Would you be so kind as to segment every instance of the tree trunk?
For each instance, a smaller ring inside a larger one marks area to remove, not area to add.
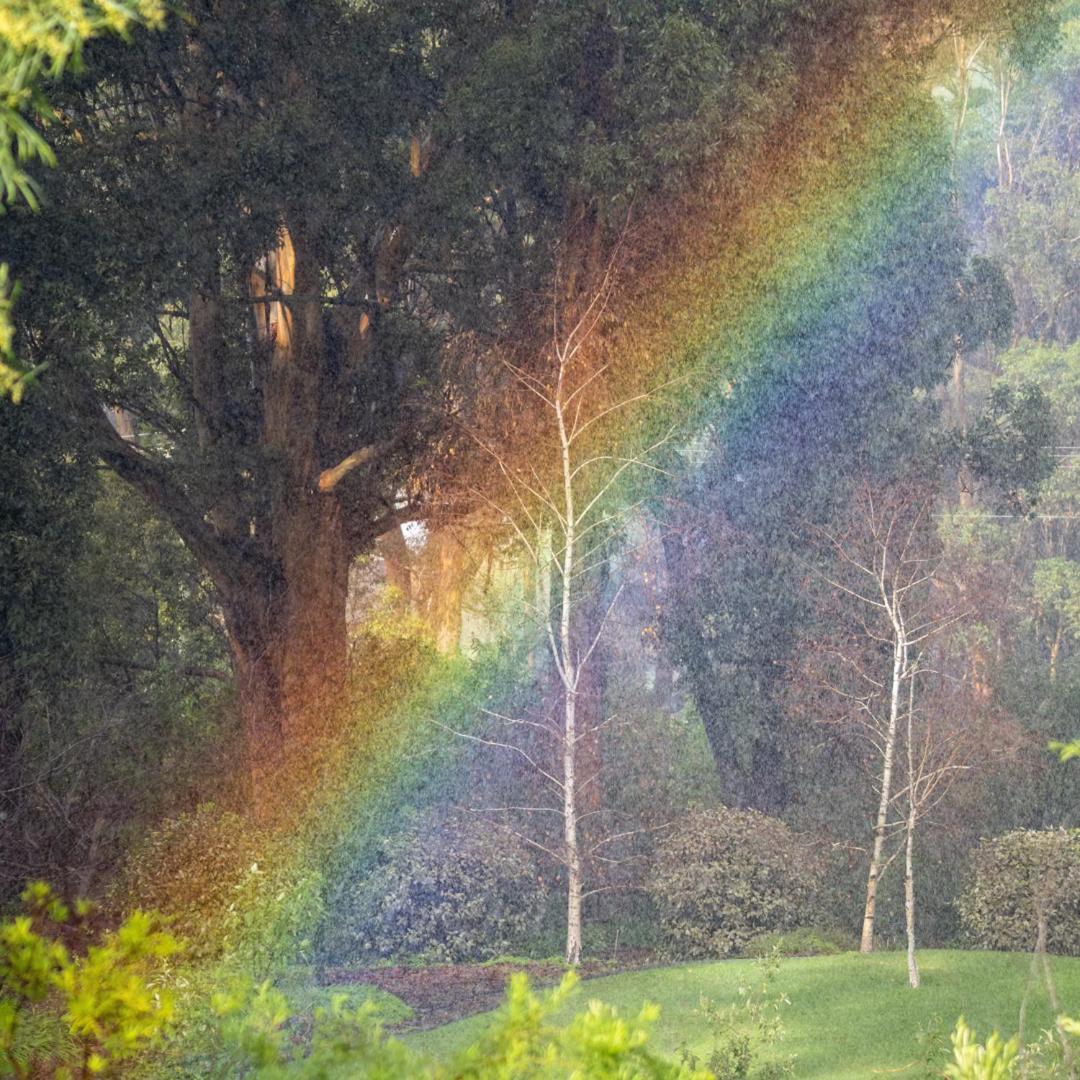
[[[258,476],[264,495],[256,504],[240,499],[240,488],[226,492],[207,517],[223,555],[218,573],[209,567],[222,596],[227,631],[233,656],[256,814],[264,820],[275,817],[278,802],[297,787],[286,782],[282,770],[298,767],[317,738],[329,728],[344,674],[347,654],[346,609],[350,547],[338,493],[318,490],[327,436],[337,428],[335,369],[327,352],[318,266],[294,232],[282,227],[277,248],[266,257],[252,278],[254,351],[261,354],[266,367],[261,390],[261,424],[257,438],[266,468]],[[189,343],[200,447],[211,454],[229,429],[222,321],[216,295],[221,287],[210,259],[192,303]],[[266,291],[282,299],[260,300]],[[237,473],[230,482],[243,483]]]
[[[905,917],[909,982],[910,988],[918,988],[920,984],[920,976],[916,958],[915,937],[915,902],[913,868],[913,850],[916,820],[916,809],[913,804],[909,810],[906,831],[905,869]]]
[[[320,738],[331,732],[346,667],[347,647],[345,616],[348,580],[348,561],[345,539],[331,501],[320,507],[315,499],[298,499],[290,514],[280,507],[277,528],[285,540],[280,569],[256,587],[225,597],[226,626],[233,658],[251,781],[252,801],[257,817],[268,822],[289,809],[280,800],[295,798],[295,785],[287,782],[288,773],[301,769]]]
[[[577,781],[576,768],[576,705],[574,691],[567,689],[564,699],[565,726],[563,742],[563,771],[564,797],[563,818],[568,880],[567,909],[566,964],[577,965],[581,962],[582,937],[582,864],[578,833]]]
[[[435,568],[431,605],[432,628],[438,651],[448,654],[457,652],[461,644],[462,618],[462,606],[465,566],[465,550],[460,540],[446,528],[434,534],[431,539],[434,548]]]
[[[579,660],[583,645],[573,639],[574,606],[573,587],[577,571],[576,556],[577,525],[573,468],[571,463],[570,440],[563,413],[564,367],[560,366],[555,408],[561,454],[564,506],[559,643],[561,654],[561,676],[564,689],[564,720],[562,744],[563,768],[563,816],[565,855],[568,874],[566,964],[580,964],[582,944],[582,862],[578,833],[579,799],[577,767],[578,738],[577,721],[577,696],[580,677]]]
[[[862,953],[872,952],[874,947],[874,924],[877,896],[888,818],[899,711],[901,684],[906,664],[906,652],[901,641],[897,640],[894,644],[893,669],[890,698],[890,717],[884,749],[880,799],[877,817],[875,822],[873,847],[869,870],[860,947]]]
[[[399,524],[377,540],[376,549],[384,561],[387,585],[394,589],[399,596],[402,609],[407,612],[412,612],[413,605],[412,555]]]

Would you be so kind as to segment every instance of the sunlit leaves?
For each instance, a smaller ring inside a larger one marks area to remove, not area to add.
[[[105,935],[82,955],[69,950],[58,937],[60,930],[72,922],[72,910],[43,882],[29,884],[22,897],[30,913],[0,924],[0,990],[5,998],[0,1004],[0,1054],[15,1069],[16,1075],[30,1075],[22,1067],[19,1039],[26,1009],[45,1000],[51,992],[58,992],[63,1003],[63,1021],[76,1044],[81,1047],[87,1072],[103,1073],[111,1063],[128,1059],[155,1041],[173,1021],[172,1001],[167,991],[153,987],[149,979],[155,963],[173,955],[179,947],[174,939],[160,929],[156,916],[136,911],[113,933]],[[76,903],[74,913],[77,922],[90,913],[87,904]],[[46,1053],[60,1053],[61,1047],[44,1047]]]
[[[46,78],[57,79],[68,67],[79,67],[84,42],[104,33],[127,34],[134,25],[160,25],[165,13],[162,0],[8,0],[0,9],[0,213],[21,199],[34,211],[40,207],[40,188],[26,166],[35,161],[52,167],[56,157],[41,128],[50,120],[49,104],[39,85]],[[13,357],[11,309],[17,291],[10,286],[8,264],[0,264],[0,399],[9,394],[17,403],[35,372],[25,369]]]

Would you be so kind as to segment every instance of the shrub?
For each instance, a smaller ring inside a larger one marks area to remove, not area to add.
[[[306,1055],[292,1044],[288,1034],[290,1012],[285,998],[266,983],[252,995],[218,995],[225,1042],[232,1048],[232,1074],[262,1078],[347,1076],[369,1080],[448,1080],[451,1076],[460,1080],[524,1080],[571,1076],[600,1080],[710,1080],[710,1074],[690,1067],[673,1065],[653,1054],[647,1047],[648,1029],[659,1013],[654,1006],[645,1006],[637,1017],[627,1020],[610,1007],[593,1001],[563,1026],[552,1023],[551,1014],[562,1007],[575,986],[576,976],[568,974],[559,988],[540,995],[533,992],[524,974],[511,978],[506,1001],[483,1038],[443,1065],[420,1055],[399,1041],[387,1038],[367,1008],[352,1012],[340,1001],[317,1015],[310,1048]]]
[[[846,931],[814,927],[801,927],[782,933],[772,932],[760,935],[749,942],[743,951],[745,955],[758,958],[765,957],[775,950],[782,957],[793,957],[832,955],[858,950],[858,942],[855,937]]]
[[[304,953],[304,935],[314,924],[322,912],[321,877],[291,860],[282,843],[238,814],[203,803],[196,811],[167,820],[142,839],[131,851],[110,899],[115,907],[146,906],[162,913],[185,945],[186,954],[194,960],[234,959],[264,973]]]
[[[354,918],[359,951],[380,956],[411,955],[439,961],[485,960],[509,952],[537,930],[543,913],[544,887],[531,855],[520,841],[485,821],[453,819],[422,834],[415,828],[382,845],[383,862],[360,887]]]
[[[783,1038],[782,1010],[791,1003],[785,995],[773,990],[772,985],[780,969],[780,952],[775,947],[757,960],[758,973],[756,978],[740,985],[738,1002],[720,1005],[705,997],[700,1000],[700,1011],[711,1026],[712,1046],[705,1063],[715,1080],[745,1080],[752,1075],[759,1080],[781,1080],[794,1075],[795,1057],[760,1064],[760,1055]],[[696,1069],[702,1063],[685,1042],[680,1048],[680,1057],[684,1065]]]
[[[1047,951],[1080,956],[1080,829],[1039,831],[1019,830],[981,841],[972,857],[972,883],[959,902],[963,925],[974,945],[989,949],[1027,951],[1035,949],[1040,912],[1045,918]]]
[[[17,1077],[73,1075],[77,1067],[81,1076],[102,1073],[118,1062],[129,1060],[158,1040],[172,1022],[172,999],[167,993],[150,991],[150,980],[159,962],[178,950],[176,941],[160,930],[155,916],[135,911],[115,932],[102,934],[80,955],[73,955],[62,941],[63,932],[85,921],[90,909],[84,901],[70,907],[59,900],[44,883],[34,883],[22,894],[29,913],[0,925],[0,1067]]]
[[[786,824],[756,812],[720,808],[686,814],[663,838],[647,885],[658,909],[667,950],[673,955],[691,957],[726,956],[745,947],[750,940],[765,932],[787,930],[810,918],[816,875],[804,850]]]
[[[414,1012],[401,999],[376,987],[357,983],[322,985],[316,981],[316,971],[310,967],[289,967],[261,983],[237,967],[205,966],[197,970],[189,969],[177,975],[176,1009],[177,1021],[171,1038],[132,1073],[131,1080],[200,1080],[247,1075],[237,1043],[246,1044],[251,1024],[264,1025],[272,1015],[282,1019],[271,1026],[281,1041],[281,1050],[298,1059],[311,1053],[317,1034],[324,1039],[328,1032],[322,1018],[333,1015],[361,1013],[371,1024],[399,1024],[412,1018]]]
[[[1006,1042],[997,1031],[992,1032],[984,1044],[976,1041],[976,1032],[960,1017],[952,1035],[953,1061],[945,1065],[944,1076],[951,1080],[1008,1080],[1012,1077],[1019,1052],[1018,1038],[1014,1037]]]

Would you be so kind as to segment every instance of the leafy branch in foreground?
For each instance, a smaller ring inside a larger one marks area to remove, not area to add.
[[[569,972],[558,988],[539,994],[531,988],[527,977],[520,973],[511,978],[505,1002],[485,1036],[445,1064],[428,1060],[397,1040],[386,1037],[372,1007],[366,1004],[353,1012],[341,998],[316,1013],[310,1052],[302,1053],[289,1039],[290,1010],[286,998],[267,983],[245,993],[219,996],[215,1004],[222,1018],[222,1032],[231,1056],[227,1067],[260,1078],[345,1076],[367,1080],[394,1080],[405,1075],[423,1080],[523,1080],[575,1076],[599,1080],[712,1080],[712,1073],[669,1063],[647,1050],[648,1028],[658,1017],[657,1007],[646,1005],[635,1019],[621,1018],[615,1009],[593,1000],[564,1025],[553,1022],[553,1014],[565,1005],[579,980]]]
[[[169,1027],[174,1011],[169,993],[151,988],[150,977],[157,962],[179,951],[178,942],[158,928],[156,916],[136,910],[115,932],[108,933],[78,956],[61,939],[64,934],[78,935],[92,910],[85,900],[68,907],[42,882],[30,884],[21,896],[28,913],[0,925],[0,1074],[24,1078],[40,1075],[43,1068],[55,1077],[84,1077],[105,1073],[118,1063],[130,1059],[154,1043]],[[57,995],[61,1006],[53,1008]]]
[[[41,129],[52,119],[52,109],[41,87],[42,81],[59,79],[66,70],[80,68],[85,41],[108,33],[125,36],[137,25],[159,26],[165,17],[163,0],[7,0],[0,8],[0,215],[21,198],[35,212],[40,206],[40,188],[25,166],[36,161],[52,167],[56,157]],[[26,369],[15,360],[12,344],[11,310],[19,290],[11,282],[8,264],[0,263],[0,398],[9,394],[16,403],[38,369]]]

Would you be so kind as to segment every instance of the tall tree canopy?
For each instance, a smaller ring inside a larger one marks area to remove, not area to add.
[[[86,72],[69,78],[55,96],[58,170],[42,179],[44,216],[21,215],[6,228],[12,263],[27,287],[15,350],[29,362],[50,364],[50,385],[83,444],[167,517],[218,589],[234,663],[258,803],[270,806],[275,769],[329,717],[346,654],[345,607],[349,561],[403,517],[418,513],[425,455],[439,451],[446,418],[469,407],[469,374],[444,363],[449,336],[500,334],[547,278],[557,242],[570,278],[602,259],[606,238],[631,201],[685,182],[706,159],[718,173],[737,171],[740,149],[794,100],[800,77],[825,53],[878,46],[883,56],[928,47],[960,6],[941,0],[896,13],[888,3],[778,1],[710,6],[689,0],[465,2],[458,0],[193,0],[159,32],[137,34],[132,45],[101,40],[88,50]]]
[[[326,716],[346,654],[345,603],[349,560],[405,515],[415,514],[422,449],[436,444],[446,413],[464,408],[468,389],[442,365],[442,343],[453,332],[496,333],[546,272],[554,240],[572,235],[580,262],[596,256],[617,203],[683,175],[676,167],[722,137],[734,146],[767,108],[757,91],[789,70],[813,20],[803,4],[788,2],[716,12],[691,3],[562,4],[196,0],[159,33],[139,35],[133,45],[98,42],[83,73],[56,92],[58,171],[41,179],[47,214],[8,223],[9,251],[27,288],[16,346],[21,357],[51,366],[49,393],[64,405],[81,442],[166,516],[213,581],[223,604],[259,799],[268,803],[274,768]]]

